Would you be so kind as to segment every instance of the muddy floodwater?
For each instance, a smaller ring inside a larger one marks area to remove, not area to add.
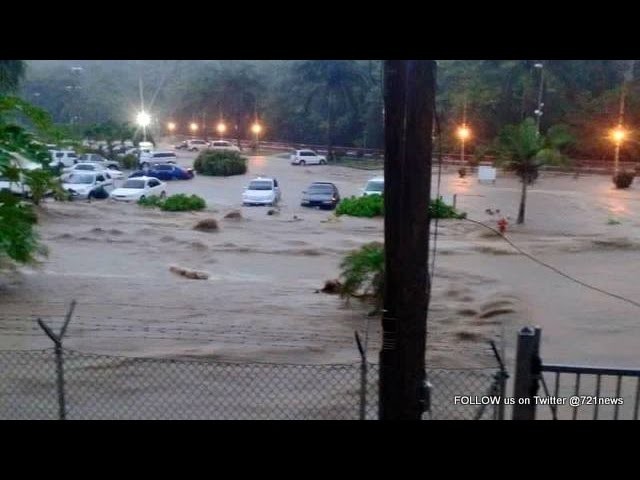
[[[190,181],[170,181],[167,193],[195,193],[207,199],[207,211],[195,213],[169,213],[105,201],[59,203],[48,200],[41,210],[38,231],[50,254],[39,265],[0,275],[0,349],[34,349],[52,346],[36,324],[37,317],[58,326],[72,298],[79,302],[67,335],[66,347],[85,352],[154,357],[199,357],[237,361],[296,363],[340,363],[358,360],[353,331],[369,334],[369,356],[376,361],[380,344],[379,318],[367,318],[368,306],[353,302],[348,306],[337,296],[318,293],[325,280],[337,277],[343,255],[365,243],[384,240],[382,219],[335,218],[331,212],[306,209],[299,205],[301,193],[313,180],[335,182],[343,196],[357,195],[368,179],[383,173],[334,166],[292,167],[284,156],[251,157],[248,175],[227,178],[197,177]],[[640,342],[639,308],[578,285],[523,256],[496,235],[481,226],[461,220],[439,221],[435,273],[428,326],[427,359],[433,367],[478,367],[495,365],[487,342],[493,338],[512,360],[517,329],[526,324],[543,327],[543,357],[548,361],[637,367]],[[526,251],[581,281],[639,301],[640,245],[640,186],[625,191],[614,190],[608,176],[542,176],[529,192],[526,226],[515,226],[520,186],[515,178],[499,176],[495,184],[479,184],[475,178],[459,179],[453,169],[442,173],[441,193],[448,197],[456,193],[457,206],[472,218],[494,227],[502,216],[508,219],[507,236]],[[268,215],[268,207],[240,207],[242,188],[257,174],[275,176],[282,186],[283,202],[276,214]],[[198,220],[214,217],[221,225],[217,233],[192,230]],[[173,266],[207,273],[207,280],[187,279],[169,270]],[[226,213],[240,209],[242,219],[224,219]],[[194,155],[181,154],[180,163],[190,166]]]

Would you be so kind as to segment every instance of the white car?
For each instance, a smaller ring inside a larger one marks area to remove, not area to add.
[[[19,181],[12,181],[8,178],[0,175],[0,191],[5,190],[17,195],[28,197],[30,194],[30,187],[24,183],[24,176],[21,172]],[[15,153],[13,157],[9,160],[9,164],[16,167],[26,170],[33,170],[42,168],[41,164],[31,161]]]
[[[319,154],[312,150],[295,150],[290,157],[292,165],[301,165],[301,166],[313,164],[325,165],[327,162],[326,157]]]
[[[123,185],[112,192],[110,196],[112,200],[129,202],[134,201],[136,202],[141,199],[154,195],[164,198],[166,195],[166,183],[162,182],[154,177],[149,177],[144,176],[127,179]]]
[[[240,148],[236,145],[235,145],[228,141],[224,141],[221,140],[217,141],[212,141],[210,144],[209,148],[212,150],[223,150],[240,152]]]
[[[113,180],[106,171],[98,172],[78,172],[70,174],[64,181],[62,188],[70,194],[71,199],[85,199],[98,198],[102,196],[108,196],[109,192],[114,188]]]
[[[187,141],[187,150],[194,152],[208,149],[209,145],[205,140],[193,139]]]
[[[95,163],[103,165],[107,168],[114,170],[119,170],[121,165],[116,161],[110,160],[98,154],[88,153],[90,154],[84,154],[79,157],[77,161],[84,163]]]
[[[251,181],[242,194],[242,206],[257,205],[265,205],[272,206],[277,204],[281,199],[281,192],[276,178],[268,177],[258,177]]]
[[[172,151],[152,151],[147,154],[141,155],[139,161],[140,167],[144,168],[154,164],[160,164],[164,163],[173,164],[177,164],[178,156]]]
[[[364,189],[362,189],[362,196],[378,195],[382,195],[384,191],[384,177],[377,177],[368,181]]]
[[[99,163],[78,163],[71,167],[63,169],[63,173],[62,178],[63,182],[71,173],[88,172],[107,172],[111,178],[118,179],[124,178],[124,174],[118,170],[113,170],[106,167],[106,166]]]

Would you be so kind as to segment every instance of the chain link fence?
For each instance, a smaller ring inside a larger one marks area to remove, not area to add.
[[[360,363],[337,365],[307,365],[213,362],[209,361],[119,357],[83,353],[61,348],[64,379],[59,383],[55,349],[33,351],[0,351],[0,419],[57,419],[61,416],[59,408],[62,401],[66,419],[241,419],[304,420],[311,419],[356,420],[363,416],[367,419],[376,419],[378,415],[378,364],[367,364],[365,377]],[[479,411],[477,406],[455,405],[455,395],[482,395],[491,387],[495,370],[437,370],[428,370],[428,378],[432,384],[431,411],[425,414],[424,419],[475,419]],[[495,412],[488,408],[480,418],[491,419]],[[62,397],[58,389],[62,386]]]

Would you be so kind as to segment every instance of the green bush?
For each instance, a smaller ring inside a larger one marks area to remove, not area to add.
[[[223,176],[240,175],[246,173],[247,169],[247,160],[238,151],[204,151],[199,154],[194,163],[194,168],[198,174],[216,176]]]
[[[162,200],[159,196],[153,195],[148,197],[142,198],[139,199],[138,204],[144,207],[161,207],[163,203],[163,198]]]
[[[344,199],[339,203],[336,211],[336,215],[346,215],[370,218],[384,215],[384,203],[383,196],[379,195],[371,195],[362,197],[352,197]],[[459,212],[453,207],[444,203],[443,199],[437,199],[430,202],[429,210],[431,218],[445,219],[449,218],[458,219],[462,219],[466,218],[466,213]]]
[[[446,219],[450,218],[457,219],[462,219],[466,218],[466,213],[462,212],[458,212],[453,206],[447,205],[441,198],[437,198],[439,199],[431,200],[429,208],[431,218]]]
[[[118,160],[124,169],[137,169],[139,164],[139,160],[137,156],[133,154],[128,154]]]
[[[348,254],[340,264],[341,272],[342,284],[340,293],[342,298],[348,302],[350,298],[354,297],[363,299],[370,298],[374,300],[378,310],[382,305],[385,261],[384,252],[384,244],[377,242],[372,242],[363,246],[359,249]]]
[[[346,198],[341,200],[336,209],[336,215],[347,215],[359,217],[365,217],[370,218],[383,215],[384,211],[384,203],[382,195],[370,195],[368,196]]]
[[[634,177],[634,173],[622,170],[613,177],[613,181],[617,189],[625,189],[630,187],[633,181]]]
[[[186,211],[201,210],[207,207],[204,199],[196,195],[192,195],[188,196],[184,194],[176,194],[164,199],[154,195],[143,199],[138,200],[138,204],[144,207],[158,207],[165,211]]]

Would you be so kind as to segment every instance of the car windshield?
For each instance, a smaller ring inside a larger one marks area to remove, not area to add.
[[[135,189],[143,189],[145,185],[145,181],[143,180],[128,180],[123,184],[122,188]]]
[[[332,193],[333,189],[331,185],[323,184],[314,184],[309,187],[308,192],[311,193]]]
[[[251,181],[248,188],[250,190],[271,190],[273,189],[272,182],[268,181]]]
[[[79,170],[92,171],[96,169],[94,165],[82,165],[78,164],[80,165],[76,165],[75,170]]]
[[[376,181],[371,181],[367,183],[366,191],[375,192],[382,192],[384,188],[384,182]]]
[[[91,184],[94,182],[94,178],[96,178],[92,175],[83,174],[79,174],[77,175],[71,175],[68,179],[66,183],[73,184]]]

